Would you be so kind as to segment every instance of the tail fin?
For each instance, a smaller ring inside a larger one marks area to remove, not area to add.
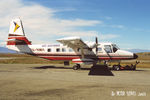
[[[31,45],[31,43],[25,36],[24,29],[22,23],[22,22],[18,17],[17,19],[13,19],[10,24],[9,34],[8,37],[7,45]]]

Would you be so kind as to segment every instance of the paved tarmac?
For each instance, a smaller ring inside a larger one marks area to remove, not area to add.
[[[88,75],[90,70],[89,68],[83,68],[80,70],[76,71],[68,67],[63,67],[63,65],[37,64],[0,64],[0,100],[150,100],[150,69],[142,68],[138,69],[135,71],[123,70],[125,71],[112,71],[112,75],[105,74],[99,75]]]

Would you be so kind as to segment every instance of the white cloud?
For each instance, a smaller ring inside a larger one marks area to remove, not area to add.
[[[48,8],[38,4],[31,2],[33,3],[24,3],[23,0],[1,0],[0,5],[0,30],[1,28],[0,33],[2,37],[0,39],[1,40],[5,41],[6,40],[8,35],[9,23],[11,19],[15,17],[19,17],[22,19],[25,30],[26,35],[30,38],[28,39],[35,41],[34,43],[39,43],[39,41],[42,41],[47,42],[47,41],[51,42],[51,38],[55,38],[55,36],[79,36],[83,37],[88,36],[98,36],[98,33],[95,31],[76,31],[76,28],[81,27],[94,26],[98,24],[103,24],[103,22],[98,20],[87,20],[76,18],[78,19],[70,20],[57,18],[55,15],[59,10]],[[108,35],[104,36],[106,35],[102,35],[102,38],[105,39],[105,37],[112,38],[116,37],[115,36],[106,34]]]
[[[59,12],[63,12],[68,11],[66,12],[71,11],[76,11],[78,9],[72,8],[59,8],[59,9],[55,11]]]
[[[101,24],[102,22],[103,21],[91,20],[93,21],[86,20],[77,19],[73,20],[61,20],[61,23],[60,24],[64,26],[72,26],[76,27],[85,26],[93,26],[97,24]]]
[[[113,34],[100,34],[99,37],[102,41],[103,40],[108,39],[106,40],[119,37],[119,35]]]
[[[6,42],[0,42],[0,47],[5,47],[6,46]]]
[[[84,37],[94,37],[98,36],[98,32],[94,31],[74,31],[76,32],[73,31],[71,32],[63,32],[59,33],[60,35],[67,36],[67,35],[74,36],[78,36],[76,35],[77,33],[78,35],[79,36]]]
[[[112,28],[123,29],[126,27],[123,25],[113,25],[109,24],[111,25],[107,24],[103,24],[100,26],[105,27]]]
[[[118,28],[122,29],[125,28],[123,25],[108,25],[113,28]]]

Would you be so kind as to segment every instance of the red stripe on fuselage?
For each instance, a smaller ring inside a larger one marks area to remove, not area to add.
[[[81,55],[79,54],[74,54],[76,53],[70,54],[64,54],[50,53],[52,54],[45,53],[41,54],[43,53],[34,53],[30,55],[38,56],[42,58],[44,58],[50,60],[68,60],[77,59],[81,58]],[[93,59],[106,60],[129,60],[134,58],[131,56],[122,56],[124,55],[120,56],[111,56],[111,57],[104,55],[100,55],[97,57],[95,57],[91,55],[85,55],[85,58]]]
[[[77,56],[81,57],[81,54],[73,53],[33,53],[33,55],[38,56],[57,56],[55,57],[60,56],[66,56],[64,57],[73,56]],[[121,57],[121,58],[123,57],[126,58],[124,57],[128,58],[132,58],[132,56],[127,56],[119,55],[121,56],[111,55],[110,57],[106,55],[107,54],[103,55],[105,54],[102,55],[98,55],[98,57],[104,57],[108,58],[109,57],[109,58],[114,57]],[[87,58],[95,57],[94,56],[94,55],[83,55]]]
[[[68,56],[64,57],[66,56],[40,56],[38,57],[44,58],[50,60],[69,60],[78,59],[82,57],[80,56],[75,56],[77,57],[73,56],[75,57]],[[131,58],[127,57],[110,57],[112,58],[108,57],[98,57],[99,60],[125,60],[134,59],[130,57]],[[97,59],[96,57],[95,59]],[[90,58],[89,57],[89,59],[90,59]]]
[[[49,57],[47,56],[48,57],[40,56],[38,57],[44,58],[50,60],[66,60],[79,59],[81,57],[60,57],[56,56],[58,57],[50,56]]]

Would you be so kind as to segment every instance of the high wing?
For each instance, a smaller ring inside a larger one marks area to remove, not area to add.
[[[67,46],[73,49],[76,53],[80,52],[82,56],[82,58],[92,58],[90,57],[94,58],[93,57],[95,58],[96,54],[92,51],[92,48],[91,48],[85,43],[80,39],[82,38],[76,37],[71,37],[67,38],[59,39],[57,41],[61,43],[66,46]]]

